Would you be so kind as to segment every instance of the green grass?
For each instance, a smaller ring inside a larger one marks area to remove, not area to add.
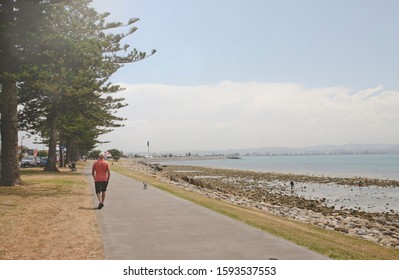
[[[352,260],[386,260],[399,259],[399,250],[384,247],[372,242],[333,231],[324,229],[308,224],[282,217],[235,205],[222,201],[202,196],[198,194],[183,190],[159,180],[152,176],[129,170],[113,165],[112,170],[137,180],[141,181],[145,181],[158,188],[177,196],[238,220],[272,234],[286,239],[333,259]]]

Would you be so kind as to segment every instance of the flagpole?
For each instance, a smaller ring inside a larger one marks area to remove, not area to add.
[[[149,144],[150,146],[149,141],[147,141],[147,146],[148,150],[147,155],[147,164],[149,167]]]

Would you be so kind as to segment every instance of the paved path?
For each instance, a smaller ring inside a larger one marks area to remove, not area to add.
[[[285,259],[327,259],[325,257],[316,253],[285,240],[271,235],[240,222],[165,192],[149,185],[147,189],[143,189],[143,183],[113,172],[111,177],[104,208],[97,211],[105,250],[105,259],[160,260],[226,260]],[[90,181],[93,181],[88,167],[86,171]],[[97,199],[94,195],[94,206],[98,205]],[[92,183],[93,195],[94,193],[94,183]]]

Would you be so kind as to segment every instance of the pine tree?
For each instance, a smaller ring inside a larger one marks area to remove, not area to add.
[[[149,56],[145,53],[134,49],[130,51],[128,45],[121,46],[121,41],[137,29],[133,27],[126,33],[110,33],[110,29],[133,25],[138,19],[131,19],[125,26],[121,23],[106,23],[105,19],[110,14],[99,14],[87,5],[90,1],[81,0],[55,5],[49,5],[47,11],[47,21],[51,23],[49,27],[50,31],[40,38],[41,55],[45,62],[31,67],[31,75],[34,79],[27,80],[19,87],[20,101],[24,108],[20,115],[22,126],[33,133],[48,135],[49,141],[49,154],[47,170],[56,172],[56,152],[57,140],[61,140],[72,147],[83,146],[87,149],[87,143],[94,143],[97,136],[121,125],[117,122],[123,120],[113,115],[116,110],[124,106],[123,99],[115,99],[110,96],[102,97],[106,93],[113,93],[121,90],[120,86],[107,83],[109,77],[119,69],[123,64],[138,61]]]

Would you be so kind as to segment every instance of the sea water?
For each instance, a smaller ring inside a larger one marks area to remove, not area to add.
[[[224,159],[200,160],[165,162],[161,164],[173,165],[196,166],[255,171],[288,173],[327,176],[340,177],[357,177],[399,180],[399,154],[359,154],[351,155],[299,155],[269,156],[247,156],[240,159]],[[337,208],[342,208],[356,209],[371,212],[385,212],[392,211],[399,212],[399,187],[379,187],[377,186],[357,187],[334,184],[300,183],[295,183],[295,195],[301,196],[310,199],[318,199],[325,198],[327,206],[334,206]],[[276,182],[276,188],[281,188],[281,182]]]
[[[347,155],[287,155],[265,156],[245,156],[238,159],[221,159],[187,160],[168,162],[162,162],[162,164],[174,165],[199,166],[255,171],[287,173],[328,176],[341,177],[360,177],[399,180],[399,154],[349,154]]]

